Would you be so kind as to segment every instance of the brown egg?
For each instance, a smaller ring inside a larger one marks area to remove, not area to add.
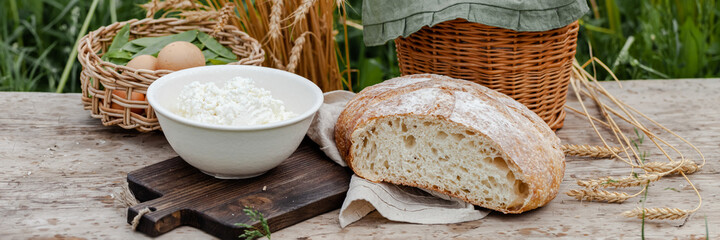
[[[126,91],[122,90],[112,90],[113,98],[119,98],[126,99],[127,95]],[[141,93],[135,92],[134,91],[131,95],[131,100],[136,101],[144,101],[145,99],[145,95]],[[139,108],[131,108],[131,112],[138,114],[142,114],[144,110],[145,109]],[[112,110],[113,109],[124,110],[124,107],[120,106],[120,105],[113,102],[111,105]]]
[[[175,71],[188,68],[200,66],[205,66],[205,59],[201,50],[196,46],[191,43],[182,41],[176,41],[165,46],[158,54],[157,61],[158,59],[157,69],[166,69]]]
[[[125,65],[130,68],[139,69],[152,70],[156,70],[157,60],[154,56],[148,55],[142,55],[134,58]]]

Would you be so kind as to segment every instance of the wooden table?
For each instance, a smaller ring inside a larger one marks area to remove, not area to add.
[[[160,132],[145,133],[102,126],[99,120],[90,118],[89,112],[82,109],[79,94],[28,93],[4,92],[0,94],[0,163],[0,239],[66,239],[70,238],[115,239],[145,238],[143,234],[131,231],[126,221],[126,211],[114,198],[123,185],[127,172],[176,156]],[[494,238],[541,238],[558,237],[577,238],[618,237],[635,239],[641,235],[641,220],[621,217],[618,213],[640,206],[638,197],[621,204],[581,202],[561,194],[547,206],[521,215],[490,214],[486,219],[460,224],[438,225],[418,225],[388,221],[375,212],[343,229],[339,227],[336,210],[272,234],[273,239],[410,239],[457,238],[461,239]],[[688,80],[658,80],[624,81],[622,90],[613,82],[603,83],[615,96],[634,106],[688,139],[703,151],[709,163],[699,172],[689,175],[703,195],[704,206],[686,221],[650,221],[645,223],[645,236],[657,238],[704,238],[707,220],[711,238],[720,238],[720,231],[716,228],[720,223],[720,161],[720,79],[692,79]],[[698,200],[686,182],[677,176],[650,185],[646,206],[667,206],[693,209]],[[560,192],[573,189],[577,178],[625,175],[627,171],[622,162],[604,159],[567,158],[567,171]],[[576,114],[568,113],[564,128],[557,132],[564,143],[599,144],[586,121]],[[191,227],[182,227],[160,237],[160,239],[204,239],[212,237]],[[658,152],[651,152],[649,159],[663,160]],[[572,96],[569,104],[578,107]],[[646,142],[645,149],[653,149]]]

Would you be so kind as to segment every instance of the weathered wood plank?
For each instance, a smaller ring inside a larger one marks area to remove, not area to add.
[[[82,109],[79,94],[24,93],[4,92],[0,94],[0,145],[0,216],[0,234],[4,239],[51,238],[78,237],[92,239],[128,239],[145,238],[143,234],[131,231],[126,221],[126,209],[116,204],[113,197],[125,182],[127,173],[138,168],[176,156],[161,133],[140,133],[115,127],[103,127],[99,120],[90,118],[89,112]],[[190,239],[207,238],[207,234],[189,227],[183,227],[161,237],[164,239]]]
[[[126,210],[113,202],[112,194],[124,183],[127,172],[176,156],[161,133],[139,133],[114,127],[105,127],[82,109],[78,94],[24,93],[2,92],[0,98],[0,157],[0,235],[11,239],[72,237],[114,239],[145,238],[143,234],[132,232],[126,222]],[[639,197],[620,204],[580,202],[561,194],[546,207],[522,215],[505,215],[494,213],[482,220],[467,223],[444,225],[420,225],[392,222],[375,213],[343,229],[339,228],[336,210],[274,233],[273,239],[301,238],[322,239],[387,238],[411,238],[428,239],[443,238],[476,239],[480,237],[563,237],[572,238],[614,236],[637,238],[640,234],[640,221],[621,217],[617,213],[639,206]],[[717,182],[720,175],[720,79],[706,80],[662,80],[624,81],[622,90],[610,82],[603,84],[614,94],[693,142],[703,151],[709,162],[702,171],[689,176],[703,194],[703,208],[680,227],[681,221],[647,222],[645,228],[645,235],[654,238],[674,238],[704,237],[706,216],[709,224],[711,238],[720,238],[720,233],[713,229],[720,221],[720,186]],[[688,185],[680,177],[674,177],[651,185],[646,206],[664,206],[693,208],[697,201]],[[570,190],[578,178],[628,174],[623,164],[617,161],[568,158],[566,175],[560,191]],[[564,128],[557,133],[564,142],[579,144],[599,144],[585,121],[576,114],[569,113]],[[202,239],[212,237],[194,228],[183,227],[162,235],[159,239]],[[652,152],[648,158],[662,160],[659,152]],[[578,106],[571,96],[569,105]],[[646,142],[643,147],[651,149],[650,143]]]

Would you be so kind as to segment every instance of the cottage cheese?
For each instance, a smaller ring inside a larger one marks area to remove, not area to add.
[[[204,123],[222,125],[240,126],[259,125],[286,120],[297,115],[294,113],[286,110],[282,101],[272,98],[271,93],[263,88],[256,87],[254,81],[250,79],[241,77],[236,77],[226,82],[222,89],[212,82],[206,83],[202,83],[195,81],[185,86],[178,97],[177,112],[180,116]]]

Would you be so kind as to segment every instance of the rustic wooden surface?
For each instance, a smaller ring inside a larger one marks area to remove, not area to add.
[[[113,199],[124,183],[127,172],[176,156],[161,133],[139,133],[114,127],[105,127],[82,108],[79,94],[23,93],[2,92],[0,97],[0,181],[0,236],[4,239],[58,239],[75,237],[93,239],[142,239],[145,235],[131,231],[126,221],[126,210]],[[561,194],[547,206],[521,215],[506,215],[493,213],[484,219],[467,223],[443,225],[420,225],[392,222],[375,213],[343,229],[339,227],[336,210],[273,233],[273,239],[406,239],[410,238],[425,239],[450,238],[467,239],[490,238],[539,238],[564,237],[573,239],[605,237],[635,239],[640,236],[641,221],[618,216],[620,212],[640,206],[639,197],[620,204],[580,202]],[[645,235],[652,239],[679,238],[704,238],[706,217],[711,239],[720,238],[720,195],[720,79],[691,80],[625,81],[621,90],[612,82],[603,83],[614,95],[636,107],[694,143],[702,150],[709,162],[700,172],[690,175],[703,196],[704,206],[686,221],[650,221],[645,224]],[[673,177],[651,185],[646,206],[665,206],[694,209],[697,199],[690,188],[681,178]],[[577,178],[627,174],[627,170],[617,161],[567,158],[567,172],[560,191],[571,190]],[[589,131],[587,123],[576,114],[568,113],[565,127],[557,133],[565,143],[597,144],[594,134]],[[182,227],[161,236],[157,239],[205,239],[213,237],[190,227]],[[660,155],[653,151],[649,158],[658,159]],[[647,142],[644,147],[651,150]]]
[[[183,225],[193,226],[221,239],[235,239],[244,232],[245,228],[235,225],[242,222],[262,229],[261,223],[241,213],[245,206],[250,206],[264,214],[270,230],[274,232],[324,213],[340,208],[347,192],[352,171],[333,162],[307,137],[295,152],[279,166],[258,177],[247,179],[225,180],[217,179],[204,173],[186,163],[182,158],[177,157],[130,172],[127,177],[130,190],[141,203],[128,209],[128,223],[132,221],[143,208],[155,209],[142,217],[136,230],[152,236],[158,236]]]

